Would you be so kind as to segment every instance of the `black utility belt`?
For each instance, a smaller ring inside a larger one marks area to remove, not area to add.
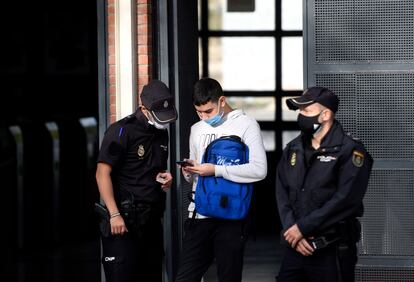
[[[133,210],[131,209],[138,210],[142,210],[151,209],[152,207],[152,205],[148,203],[136,201],[130,200],[123,200],[118,204],[120,209],[123,210]]]
[[[343,242],[345,243],[352,244],[358,242],[360,238],[361,230],[360,222],[355,218],[349,220],[341,221],[333,227],[329,229],[324,232],[320,233],[312,239],[306,239],[309,243],[315,250],[324,248],[331,245],[335,243],[339,243]]]
[[[121,213],[123,217],[130,217],[140,215],[145,215],[143,214],[153,217],[162,217],[163,212],[158,205],[145,202],[134,201],[128,200],[124,200],[119,203],[119,208]]]
[[[314,239],[307,239],[308,243],[312,246],[313,249],[316,250],[322,249],[331,245],[341,240],[343,238],[339,235],[341,234],[328,234],[326,235],[319,236],[312,238]]]

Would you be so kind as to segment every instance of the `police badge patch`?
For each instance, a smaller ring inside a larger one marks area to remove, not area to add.
[[[291,156],[290,162],[291,166],[295,166],[296,162],[296,154],[294,151]]]
[[[137,152],[138,155],[140,159],[142,159],[145,153],[145,150],[143,145],[139,145]]]
[[[357,167],[362,167],[364,163],[364,154],[362,152],[354,150],[353,153],[352,160],[353,164]]]

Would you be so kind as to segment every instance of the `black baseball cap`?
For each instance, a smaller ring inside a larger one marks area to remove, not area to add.
[[[144,106],[150,111],[154,118],[158,123],[163,124],[169,123],[175,121],[177,118],[177,112],[174,105],[173,97],[170,92],[167,86],[162,82],[158,80],[153,80],[143,87],[141,94],[141,101]]]
[[[338,109],[339,99],[337,95],[327,88],[323,87],[318,87],[314,86],[306,89],[301,96],[293,98],[287,99],[286,103],[290,110],[296,110],[300,107],[309,105],[314,103],[318,103],[324,106],[329,109],[333,112],[336,113]]]

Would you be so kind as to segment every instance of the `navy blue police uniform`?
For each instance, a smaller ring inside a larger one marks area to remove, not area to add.
[[[166,170],[168,154],[168,130],[160,130],[149,124],[147,119],[139,108],[135,113],[126,117],[111,125],[106,131],[97,161],[111,165],[112,169],[111,175],[115,199],[126,224],[128,232],[122,235],[110,235],[102,238],[103,248],[103,264],[107,281],[162,281],[162,271],[163,241],[161,219],[165,208],[165,194],[162,190],[160,184],[155,180],[158,173]]]
[[[339,122],[335,120],[332,127],[322,140],[320,146],[317,150],[313,149],[309,135],[301,134],[287,145],[277,168],[276,195],[279,213],[282,225],[282,233],[296,223],[303,236],[314,249],[314,253],[309,256],[304,256],[291,247],[285,241],[287,248],[277,281],[324,281],[335,282],[354,281],[354,270],[357,259],[356,243],[359,239],[360,233],[360,225],[357,218],[362,216],[363,212],[362,200],[366,191],[373,161],[363,144],[345,132]]]

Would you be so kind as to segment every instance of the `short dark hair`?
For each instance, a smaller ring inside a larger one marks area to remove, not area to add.
[[[203,105],[209,102],[210,101],[214,103],[217,103],[220,97],[223,96],[223,91],[221,86],[218,81],[215,80],[211,78],[203,78],[201,79],[195,83],[194,88],[193,101],[194,105],[198,106]]]

